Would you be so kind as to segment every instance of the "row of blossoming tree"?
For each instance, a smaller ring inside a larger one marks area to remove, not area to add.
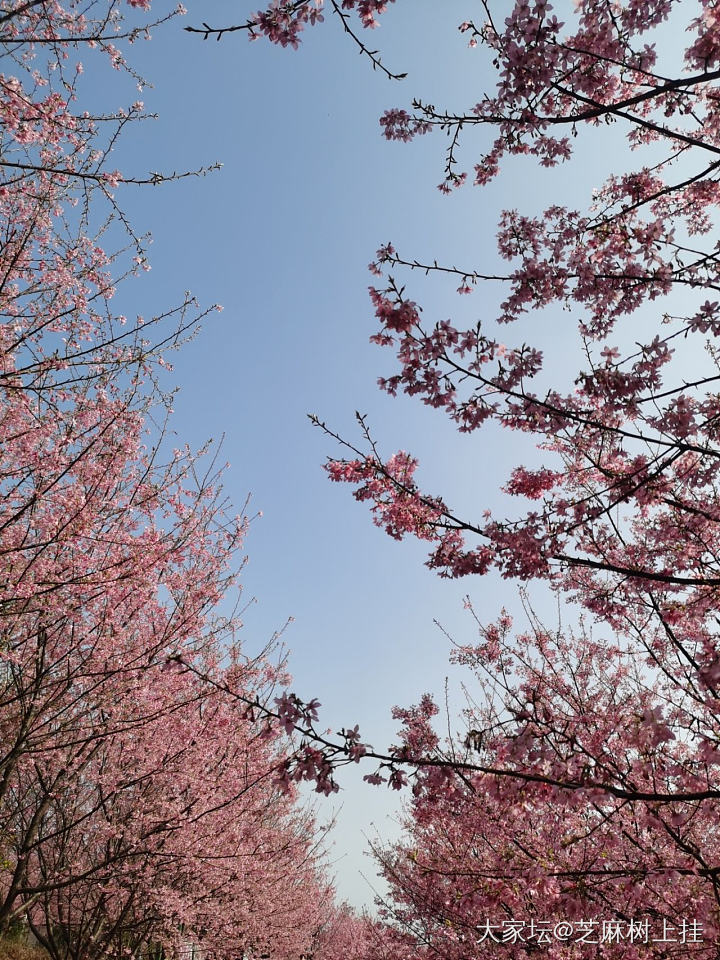
[[[485,187],[515,156],[540,167],[587,162],[582,135],[606,138],[616,167],[581,210],[564,206],[562,196],[541,212],[504,211],[497,234],[506,273],[480,264],[444,265],[435,252],[401,251],[383,244],[371,265],[377,344],[396,353],[398,371],[379,383],[389,393],[405,392],[447,415],[454,427],[469,434],[489,424],[534,438],[545,462],[533,470],[519,464],[505,481],[504,492],[528,504],[511,516],[494,516],[479,502],[475,516],[461,515],[443,496],[424,492],[415,478],[418,462],[405,452],[383,457],[362,420],[360,442],[336,437],[348,454],[327,464],[331,480],[353,484],[356,498],[370,505],[374,521],[397,540],[410,535],[431,544],[428,565],[446,577],[482,576],[493,570],[522,582],[539,579],[582,612],[576,624],[547,629],[528,604],[519,630],[505,611],[492,623],[477,620],[477,642],[458,645],[455,655],[477,678],[464,743],[441,743],[432,728],[433,701],[396,713],[403,725],[400,743],[383,754],[362,744],[358,728],[327,739],[316,728],[314,706],[292,696],[280,704],[284,720],[306,731],[306,758],[288,758],[287,779],[311,778],[332,789],[336,763],[374,757],[380,767],[365,779],[397,787],[414,782],[403,842],[376,850],[392,892],[385,908],[390,933],[376,955],[407,958],[547,955],[559,958],[715,957],[720,941],[720,495],[719,249],[716,212],[720,199],[720,8],[716,0],[578,0],[555,15],[546,0],[518,0],[512,5],[480,0],[478,20],[458,24],[465,42],[488,51],[498,77],[494,91],[474,92],[459,111],[421,103],[388,111],[380,121],[386,138],[404,141],[438,130],[448,138],[442,192],[452,192],[468,180],[462,161],[471,134],[487,135],[474,164],[474,182]],[[505,290],[499,310],[466,330],[424,313],[407,291],[424,273],[445,279],[463,296],[482,285],[501,284]],[[319,0],[277,1],[242,23],[193,27],[207,39],[239,30],[296,48],[305,29],[323,20]],[[361,27],[375,27],[394,0],[329,0],[329,11],[374,65],[397,78],[364,43]],[[533,341],[532,317],[558,331],[559,357],[548,359]],[[576,354],[581,360],[565,384],[547,377]],[[571,328],[578,340],[575,354],[566,347]]]
[[[271,714],[249,710],[247,703],[270,704],[279,684],[287,683],[283,661],[271,647],[248,658],[238,640],[239,619],[228,601],[236,587],[246,517],[229,514],[212,450],[171,449],[162,436],[170,398],[163,389],[164,355],[190,337],[204,314],[188,296],[161,316],[131,320],[115,311],[115,286],[145,265],[144,241],[136,236],[114,192],[128,176],[107,168],[108,155],[118,137],[143,117],[143,103],[93,116],[83,109],[81,55],[92,59],[95,72],[111,66],[139,79],[123,58],[122,46],[146,34],[149,0],[92,1],[11,0],[0,7],[0,441],[0,938],[27,928],[55,960],[172,955],[195,944],[206,957],[248,958],[353,957],[362,950],[363,923],[335,904],[312,818],[278,775],[294,749]],[[165,179],[152,174],[134,178],[134,185]]]

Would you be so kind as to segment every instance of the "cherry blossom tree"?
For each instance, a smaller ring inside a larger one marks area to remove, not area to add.
[[[197,657],[222,624],[213,625],[207,615],[236,577],[231,565],[245,522],[226,517],[214,467],[203,477],[199,459],[188,450],[162,452],[158,443],[148,446],[147,415],[165,404],[155,376],[163,360],[159,348],[176,346],[197,322],[200,313],[189,299],[163,317],[129,324],[110,307],[116,281],[142,263],[142,251],[127,225],[136,263],[122,266],[122,255],[107,255],[90,231],[103,199],[115,220],[124,220],[109,188],[120,176],[102,169],[109,146],[142,106],[96,121],[72,108],[81,72],[65,61],[80,43],[98,45],[120,65],[119,53],[101,37],[118,19],[111,9],[95,23],[77,9],[19,4],[5,12],[4,57],[19,69],[1,79],[3,182],[0,188],[3,230],[0,347],[0,537],[3,571],[0,594],[3,664],[0,699],[3,746],[0,771],[4,876],[0,925],[10,924],[33,890],[27,874],[55,796],[79,787],[105,739],[155,716],[147,690],[145,708],[131,703],[137,675],[155,673],[179,647]],[[110,128],[107,141],[97,128],[104,123]],[[151,331],[165,327],[154,344]],[[106,234],[111,226],[107,220],[98,229]]]
[[[714,421],[716,303],[708,298],[717,284],[715,246],[701,247],[712,228],[715,198],[716,24],[710,4],[700,4],[697,16],[683,20],[689,34],[682,75],[668,77],[649,41],[675,8],[669,0],[643,5],[580,4],[566,25],[542,1],[519,4],[499,27],[488,4],[486,24],[461,23],[461,32],[490,49],[498,74],[498,88],[464,113],[442,112],[416,101],[413,112],[390,109],[380,121],[386,137],[405,141],[439,127],[451,138],[443,191],[460,186],[467,179],[456,158],[460,136],[476,125],[495,131],[495,138],[475,166],[475,183],[485,185],[498,175],[505,155],[523,155],[547,167],[573,160],[570,136],[610,121],[625,126],[630,149],[647,157],[647,165],[609,178],[593,195],[587,214],[555,204],[538,217],[507,210],[500,223],[499,253],[515,267],[504,276],[403,258],[390,243],[380,248],[371,268],[388,286],[370,291],[380,327],[374,341],[397,350],[400,372],[380,383],[390,394],[402,390],[445,412],[462,432],[473,432],[489,421],[534,435],[551,457],[551,466],[532,471],[519,466],[505,484],[507,493],[539,503],[524,519],[472,521],[457,517],[441,497],[423,495],[415,481],[416,462],[404,452],[385,460],[375,452],[328,464],[331,478],[357,484],[357,496],[372,503],[375,520],[393,536],[415,535],[434,544],[429,564],[448,577],[500,569],[504,576],[552,578],[609,619],[633,604],[645,609],[650,588],[661,607],[679,596],[698,619],[716,587],[711,557],[713,512],[695,505],[712,499]],[[494,325],[516,324],[529,312],[558,306],[579,314],[579,332],[587,362],[569,391],[532,389],[544,369],[542,352],[525,343],[508,347],[489,329],[456,330],[450,322],[423,324],[417,304],[407,298],[390,272],[405,268],[451,274],[465,295],[481,282],[504,282],[508,291]],[[315,3],[275,4],[240,27],[280,43],[317,19]],[[681,317],[661,311],[652,338],[624,354],[622,319],[679,289],[686,310]],[[679,358],[695,342],[699,347],[689,355],[702,365],[695,381],[673,381]],[[371,27],[388,3],[344,4]],[[621,534],[612,521],[618,512],[623,518]]]
[[[390,243],[380,248],[370,268],[387,286],[370,290],[380,328],[373,341],[397,351],[400,372],[380,382],[389,393],[404,391],[445,412],[462,432],[474,432],[490,421],[535,436],[549,463],[538,470],[517,466],[503,488],[509,495],[533,501],[533,509],[518,517],[460,518],[440,496],[423,494],[415,479],[417,462],[404,451],[386,459],[371,445],[368,453],[353,447],[349,458],[328,463],[330,478],[356,485],[356,498],[370,502],[375,522],[397,539],[409,534],[433,544],[429,564],[445,576],[456,577],[499,569],[504,577],[546,578],[619,630],[629,618],[658,617],[678,644],[691,637],[699,646],[686,657],[709,683],[717,670],[712,614],[718,580],[713,559],[715,440],[717,366],[715,359],[717,259],[712,241],[716,162],[716,22],[709,3],[681,21],[689,32],[683,74],[668,76],[649,41],[676,7],[668,1],[618,7],[603,2],[580,4],[564,25],[542,1],[519,4],[500,26],[486,5],[486,24],[461,23],[463,35],[489,48],[498,74],[497,89],[464,113],[441,112],[416,101],[413,112],[390,109],[380,121],[386,137],[405,141],[439,127],[451,139],[443,191],[459,186],[467,179],[456,158],[459,140],[472,126],[494,130],[494,138],[475,167],[475,183],[485,185],[498,175],[505,155],[522,155],[547,167],[572,160],[571,136],[609,122],[624,126],[633,155],[646,155],[646,166],[610,177],[593,195],[587,213],[554,204],[538,217],[507,210],[500,223],[499,252],[514,268],[503,276],[402,257]],[[392,274],[405,268],[450,275],[465,295],[481,282],[503,283],[508,291],[495,320],[461,331],[445,320],[428,324]],[[586,363],[566,389],[542,388],[543,354],[529,343],[501,344],[497,329],[519,323],[528,312],[559,308],[579,314],[578,333]],[[302,27],[317,21],[317,3],[276,3],[238,27],[278,43],[297,42]],[[622,320],[680,291],[682,314],[659,309],[649,338],[628,350]],[[341,4],[371,27],[388,4]]]
[[[163,433],[173,397],[166,389],[167,354],[190,337],[205,314],[188,294],[160,316],[129,320],[114,308],[116,286],[146,265],[143,239],[136,236],[114,192],[185,175],[125,175],[106,166],[115,141],[143,119],[143,103],[92,117],[82,110],[81,55],[100,57],[141,84],[119,46],[144,36],[150,25],[132,13],[125,24],[120,3],[7,3],[0,16],[0,49],[8,71],[0,74],[0,314],[0,935],[19,922],[27,923],[54,959],[137,956],[195,943],[209,956],[296,958],[323,941],[329,951],[342,931],[312,819],[280,776],[294,749],[267,705],[288,676],[271,648],[250,659],[239,644],[236,595],[247,516],[233,514],[223,495],[216,450],[171,449]],[[129,0],[129,6],[146,11],[148,0]]]
[[[625,127],[633,154],[647,156],[646,166],[610,177],[594,194],[586,214],[555,204],[538,217],[505,211],[498,236],[499,254],[514,265],[506,276],[452,269],[462,295],[482,281],[505,283],[508,290],[495,321],[460,331],[446,321],[427,325],[391,274],[399,268],[443,269],[402,257],[390,244],[381,248],[371,268],[388,283],[371,293],[380,328],[374,341],[396,349],[401,369],[380,384],[391,393],[402,390],[447,413],[461,432],[473,432],[489,421],[536,436],[549,461],[540,469],[515,468],[504,488],[509,495],[533,500],[533,509],[518,518],[459,518],[441,497],[423,495],[415,480],[416,461],[405,452],[385,460],[375,452],[328,464],[331,478],[357,484],[357,496],[372,503],[375,521],[395,537],[413,534],[434,544],[428,565],[453,578],[498,568],[505,577],[546,578],[617,628],[623,628],[629,617],[659,616],[676,636],[706,640],[694,663],[708,680],[718,659],[708,618],[716,595],[713,550],[715,384],[718,376],[714,353],[716,260],[712,238],[715,174],[714,18],[706,3],[690,24],[684,75],[668,77],[646,35],[669,17],[671,3],[616,8],[604,3],[581,4],[571,22],[563,26],[543,2],[518,5],[501,29],[491,17],[483,27],[463,23],[464,33],[489,46],[498,66],[498,88],[465,114],[440,113],[418,102],[413,113],[392,110],[382,119],[386,137],[405,140],[439,126],[451,135],[444,190],[460,185],[466,177],[456,162],[457,138],[472,125],[489,125],[496,137],[475,168],[475,183],[485,185],[499,173],[504,155],[521,154],[545,166],[572,161],[572,145],[564,129],[576,134],[610,120]],[[585,363],[568,389],[542,388],[544,357],[531,343],[505,344],[496,333],[536,309],[549,319],[558,306],[576,315]],[[622,319],[638,313],[655,316],[648,339],[628,345]],[[652,306],[667,296],[669,310]]]
[[[610,643],[581,624],[578,630],[547,630],[528,608],[529,631],[517,632],[506,612],[494,624],[478,625],[478,643],[456,647],[455,658],[474,672],[473,698],[466,711],[467,734],[464,744],[452,744],[444,771],[425,769],[416,779],[402,843],[375,850],[393,894],[384,911],[394,930],[397,955],[486,956],[505,948],[510,956],[524,956],[543,945],[558,957],[714,956],[718,940],[717,881],[717,714],[689,684],[682,692],[678,683],[638,657],[634,643]],[[419,709],[402,712],[406,740],[438,745],[429,723],[437,709],[428,699]],[[459,771],[456,760],[502,764],[516,772],[514,777]],[[553,771],[576,782],[572,790],[543,780]]]
[[[157,711],[165,689],[174,709],[103,743],[81,781],[55,797],[42,823],[43,834],[32,858],[25,897],[30,926],[56,958],[141,954],[154,944],[178,950],[192,942],[208,954],[294,957],[309,947],[333,914],[333,890],[321,872],[321,853],[311,817],[297,806],[294,795],[279,791],[273,772],[279,752],[278,733],[262,724],[255,728],[238,716],[237,704],[200,684],[196,677],[174,664],[152,683],[152,701]],[[228,671],[236,683],[263,682],[244,664]]]

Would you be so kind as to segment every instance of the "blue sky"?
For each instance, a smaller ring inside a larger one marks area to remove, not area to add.
[[[391,8],[368,40],[393,70],[409,72],[405,82],[391,83],[361,58],[328,12],[326,24],[307,31],[300,51],[283,50],[238,34],[207,42],[181,31],[184,24],[242,21],[259,4],[204,2],[130,50],[131,63],[155,85],[141,94],[105,71],[80,94],[109,106],[141,98],[160,119],[131,129],[110,162],[128,176],[224,163],[218,174],[156,188],[122,188],[117,194],[138,232],[152,231],[151,272],[121,287],[116,309],[127,314],[159,312],[189,288],[203,304],[222,303],[198,339],[174,357],[174,380],[181,388],[172,425],[180,440],[196,445],[223,437],[227,492],[238,508],[251,493],[253,510],[263,511],[248,537],[243,599],[257,598],[245,615],[245,643],[258,650],[290,616],[295,619],[285,634],[296,691],[322,701],[322,722],[333,729],[359,723],[364,739],[382,748],[394,739],[393,704],[409,705],[429,690],[443,702],[445,677],[450,675],[451,703],[458,704],[460,679],[448,666],[448,642],[432,621],[439,620],[458,640],[467,641],[474,629],[462,601],[469,592],[482,619],[492,619],[503,604],[518,610],[517,587],[494,576],[480,581],[444,581],[425,569],[423,545],[390,541],[346,488],[329,484],[321,465],[339,450],[306,420],[313,411],[349,440],[357,441],[354,410],[364,413],[384,453],[406,448],[420,459],[419,483],[473,517],[501,502],[496,492],[514,465],[533,457],[528,441],[489,430],[466,438],[455,433],[441,414],[406,398],[392,400],[378,391],[375,379],[394,370],[391,354],[367,343],[375,327],[368,295],[368,264],[379,244],[389,241],[408,255],[479,267],[495,265],[494,239],[499,211],[508,205],[536,208],[560,181],[566,194],[574,192],[565,170],[539,174],[532,165],[514,166],[491,190],[464,189],[444,198],[435,187],[442,177],[445,142],[436,135],[407,146],[382,140],[377,119],[387,107],[408,105],[414,95],[441,105],[471,106],[492,83],[485,51],[469,50],[456,25],[479,11],[472,0],[446,0],[439,19],[435,0],[417,0]],[[339,810],[332,851],[340,894],[359,906],[371,903],[373,863],[363,855],[366,834],[396,835],[400,797],[347,774],[340,796],[319,805],[322,817]],[[471,323],[479,317],[492,318],[500,291],[488,288],[461,299],[452,285],[416,279],[410,285],[429,317]],[[552,343],[560,331],[556,323],[538,324],[538,338]],[[471,166],[481,142],[469,136],[463,152]]]

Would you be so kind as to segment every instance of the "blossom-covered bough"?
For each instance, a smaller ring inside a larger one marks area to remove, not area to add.
[[[225,35],[240,31],[246,32],[250,40],[256,40],[262,37],[282,46],[297,49],[301,41],[301,35],[306,26],[313,26],[324,21],[324,0],[274,0],[267,9],[252,14],[242,23],[214,27],[203,21],[202,27],[190,26],[185,28],[188,32],[202,35],[205,40],[211,37],[218,41]],[[341,24],[343,30],[361,53],[370,60],[373,70],[377,69],[391,80],[402,80],[407,74],[391,72],[382,62],[377,50],[371,50],[365,43],[355,28],[351,14],[356,14],[361,28],[374,28],[378,26],[378,18],[393,0],[329,0],[328,8]]]
[[[280,712],[303,729],[315,763],[288,761],[289,776],[318,778],[321,789],[333,784],[322,764],[374,755],[394,787],[407,769],[414,783],[407,842],[380,854],[393,893],[388,915],[400,926],[388,957],[496,955],[486,921],[506,919],[628,921],[642,916],[668,937],[641,941],[626,928],[590,949],[593,956],[716,956],[719,935],[720,611],[720,377],[717,347],[720,319],[717,209],[720,193],[720,9],[715,1],[583,0],[555,12],[545,0],[520,0],[511,6],[487,2],[477,19],[457,25],[475,57],[487,50],[498,77],[494,90],[471,92],[462,110],[440,110],[423,102],[389,110],[380,121],[386,138],[404,141],[439,130],[448,137],[442,192],[492,183],[512,157],[543,167],[574,163],[587,138],[608,138],[615,168],[580,207],[565,206],[561,195],[540,212],[504,211],[498,226],[498,251],[508,268],[444,265],[434,252],[404,254],[386,242],[372,261],[375,343],[396,353],[397,370],[379,384],[392,395],[402,391],[443,412],[465,434],[492,424],[534,437],[545,461],[541,466],[517,465],[502,489],[528,505],[512,517],[489,514],[481,501],[474,516],[460,515],[442,495],[423,492],[411,454],[380,455],[363,420],[361,444],[344,443],[349,454],[326,465],[331,480],[353,484],[356,498],[370,504],[375,522],[397,539],[412,535],[432,545],[428,564],[446,578],[498,572],[517,581],[541,580],[580,606],[586,619],[577,627],[548,630],[529,613],[530,630],[515,634],[505,613],[495,624],[478,624],[479,644],[461,646],[457,656],[478,675],[480,694],[468,711],[467,743],[441,746],[431,729],[431,701],[404,713],[401,745],[381,755],[361,746],[355,728],[327,744],[312,723],[313,710],[296,699]],[[420,311],[420,274],[446,278],[463,297],[487,283],[505,288],[498,311],[467,329]],[[293,47],[323,4],[275,2],[242,25],[250,33]],[[566,383],[548,381],[549,364],[530,327],[532,318],[577,338],[577,367]],[[372,27],[389,3],[340,3],[344,15]],[[587,938],[553,943],[553,957],[588,956]],[[524,957],[539,945],[520,938],[503,940],[508,953]],[[483,141],[469,172],[461,161],[476,135]],[[691,919],[703,927],[702,937],[681,939]]]

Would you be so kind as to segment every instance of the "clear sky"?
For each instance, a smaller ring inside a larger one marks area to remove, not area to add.
[[[448,643],[433,620],[467,643],[474,629],[461,601],[468,592],[482,618],[492,619],[503,604],[518,609],[517,587],[492,576],[482,581],[443,581],[423,567],[425,552],[417,542],[396,543],[372,525],[366,507],[353,501],[349,488],[329,484],[321,467],[325,457],[340,451],[305,418],[312,411],[350,440],[359,440],[353,411],[365,413],[384,454],[407,448],[420,459],[419,484],[474,517],[501,501],[496,492],[514,465],[530,458],[521,436],[508,440],[492,429],[468,438],[454,433],[442,414],[403,397],[394,401],[378,391],[375,379],[394,370],[392,355],[367,343],[376,326],[367,294],[368,264],[379,244],[392,241],[403,254],[482,268],[495,266],[494,242],[498,212],[506,206],[540,207],[539,174],[531,164],[513,168],[493,189],[464,188],[448,198],[435,189],[442,178],[445,142],[436,135],[407,146],[382,140],[377,119],[387,107],[408,105],[412,97],[469,108],[492,83],[486,50],[470,50],[456,26],[479,12],[473,0],[413,0],[388,9],[378,30],[364,36],[393,70],[409,72],[403,83],[391,83],[358,54],[328,11],[326,24],[307,31],[300,51],[283,50],[238,34],[206,42],[181,30],[185,24],[238,22],[258,8],[258,2],[206,0],[131,50],[132,65],[155,85],[140,95],[159,120],[130,129],[111,163],[128,175],[196,168],[219,159],[224,168],[211,176],[156,188],[122,188],[117,194],[138,231],[152,231],[151,272],[121,287],[117,310],[147,314],[165,308],[189,288],[203,304],[222,304],[199,338],[175,358],[174,379],[181,387],[172,428],[192,446],[223,435],[227,493],[239,508],[248,494],[263,517],[252,525],[243,580],[245,599],[258,598],[245,615],[245,643],[256,650],[291,616],[295,620],[285,634],[296,691],[322,701],[322,722],[333,729],[359,723],[363,738],[382,748],[394,739],[390,707],[413,703],[427,690],[443,700],[446,675],[457,704],[459,678],[448,668]],[[340,808],[333,849],[339,892],[357,906],[372,903],[373,863],[364,855],[366,834],[392,838],[401,800],[387,789],[365,786],[358,776],[344,776],[341,795],[319,805],[323,817]],[[499,291],[487,288],[460,299],[451,284],[425,283],[418,277],[412,292],[432,320],[492,318]],[[126,84],[90,70],[83,95],[107,106],[140,97]],[[573,193],[564,170],[541,175],[548,190],[563,177],[565,191]],[[464,149],[470,168],[482,142],[469,136]],[[539,340],[557,337],[557,326],[538,329]],[[155,0],[153,14],[171,8]]]

